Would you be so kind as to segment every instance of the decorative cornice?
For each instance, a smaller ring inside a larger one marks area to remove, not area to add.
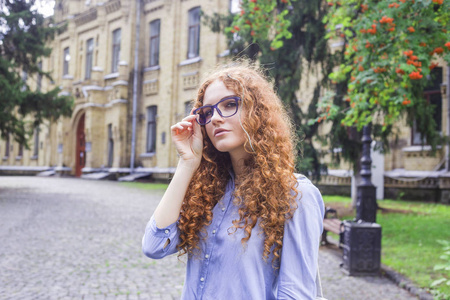
[[[193,64],[201,61],[202,61],[201,57],[199,55],[198,57],[187,59],[179,63],[180,68],[182,66]]]
[[[74,20],[75,24],[78,26],[85,24],[94,20],[97,19],[97,10],[96,8],[92,8],[87,11],[75,17]]]
[[[160,10],[164,8],[164,4],[162,5],[161,5],[145,10],[144,13],[146,15],[153,12]]]
[[[128,102],[128,100],[124,99],[115,99],[104,105],[104,107],[111,107],[116,104],[127,104]]]
[[[107,75],[104,76],[104,78],[105,80],[110,79],[116,78],[119,77],[119,73],[117,72],[113,73],[111,73]]]
[[[123,80],[119,80],[114,82],[113,81],[112,86],[128,86],[128,81]]]
[[[157,2],[162,0],[144,0],[144,4],[147,4]]]

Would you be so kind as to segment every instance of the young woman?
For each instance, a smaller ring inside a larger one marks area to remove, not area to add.
[[[305,176],[294,175],[294,152],[295,148],[291,125],[281,103],[272,86],[256,68],[248,65],[241,65],[222,68],[209,76],[200,87],[191,115],[171,127],[172,137],[180,157],[177,169],[167,190],[147,225],[143,241],[143,252],[150,258],[158,259],[177,252],[188,255],[186,278],[181,299],[234,299],[314,299],[316,295],[316,281],[319,239],[321,233],[324,208],[320,193]]]

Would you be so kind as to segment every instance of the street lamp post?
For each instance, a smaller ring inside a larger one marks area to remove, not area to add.
[[[361,169],[361,181],[357,188],[356,218],[352,221],[344,221],[343,267],[345,272],[350,275],[378,275],[380,270],[381,260],[381,226],[375,223],[377,210],[376,193],[376,188],[371,181],[371,165],[372,161],[370,156],[371,150],[371,124],[363,126]]]

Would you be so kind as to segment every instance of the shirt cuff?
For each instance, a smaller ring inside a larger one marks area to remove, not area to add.
[[[163,228],[159,228],[156,226],[156,222],[153,215],[152,216],[150,220],[147,225],[146,231],[150,230],[154,236],[159,237],[165,237],[169,238],[171,235],[171,233],[176,233],[177,229],[177,221]]]

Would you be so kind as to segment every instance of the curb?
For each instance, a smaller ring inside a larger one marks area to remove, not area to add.
[[[380,270],[380,275],[378,276],[383,276],[387,278],[393,282],[401,288],[407,290],[411,294],[419,298],[419,300],[434,300],[433,296],[425,290],[416,286],[412,281],[407,278],[391,268],[381,263]],[[328,236],[327,238],[330,243],[329,245],[322,245],[319,247],[324,247],[328,249],[333,251],[337,256],[342,257],[342,251],[343,250],[339,249],[337,241],[332,238],[333,237]]]
[[[418,287],[407,278],[389,267],[385,265],[381,264],[381,271],[383,275],[395,283],[400,287],[406,290],[412,294],[416,296],[421,300],[434,300],[433,296],[423,289]]]

